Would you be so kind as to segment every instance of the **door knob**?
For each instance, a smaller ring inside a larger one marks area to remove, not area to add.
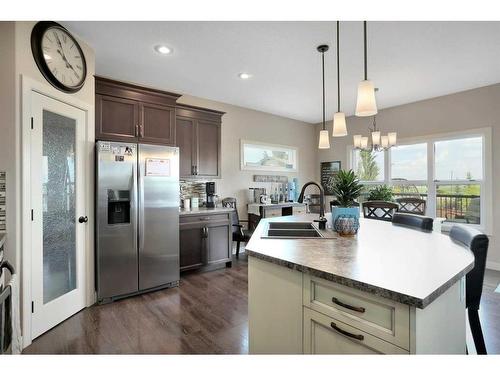
[[[87,223],[88,221],[88,217],[86,216],[80,216],[78,220],[80,224],[81,223]]]

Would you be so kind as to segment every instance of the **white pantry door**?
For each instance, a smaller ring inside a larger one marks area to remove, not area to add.
[[[31,115],[33,119],[31,134],[31,206],[32,210],[31,287],[32,301],[31,332],[32,340],[85,307],[85,234],[86,230],[85,195],[85,162],[85,111],[35,92],[31,93]]]

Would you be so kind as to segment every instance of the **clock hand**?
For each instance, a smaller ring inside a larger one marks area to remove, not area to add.
[[[58,44],[62,51],[62,44],[57,34],[57,33],[54,32],[55,38]]]
[[[72,69],[75,74],[77,78],[81,78],[80,77],[74,68],[70,62],[69,64],[69,62],[65,56],[63,52],[58,49],[57,51],[61,56],[66,65],[66,67]]]

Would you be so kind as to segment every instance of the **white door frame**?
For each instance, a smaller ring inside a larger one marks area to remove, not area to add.
[[[84,172],[86,183],[85,191],[86,213],[89,219],[85,231],[85,267],[86,305],[90,306],[95,302],[94,279],[94,188],[94,175],[93,171],[94,159],[94,106],[80,100],[69,94],[63,93],[48,85],[23,75],[21,79],[22,90],[21,95],[21,170],[22,189],[21,202],[21,230],[22,236],[21,281],[22,298],[21,302],[23,349],[32,343],[31,331],[31,303],[32,299],[31,292],[31,208],[30,187],[31,173],[30,169],[31,149],[30,133],[31,129],[31,95],[33,91],[85,111],[85,135],[87,146],[85,151],[86,155],[84,159],[85,170]],[[93,84],[92,78],[86,84]]]

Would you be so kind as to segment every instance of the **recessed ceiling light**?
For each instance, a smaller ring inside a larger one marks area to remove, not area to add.
[[[248,73],[240,73],[238,76],[239,78],[244,80],[248,79],[252,77],[252,75]]]
[[[158,45],[154,47],[155,51],[161,54],[166,55],[172,53],[172,49],[170,47],[163,45]]]

